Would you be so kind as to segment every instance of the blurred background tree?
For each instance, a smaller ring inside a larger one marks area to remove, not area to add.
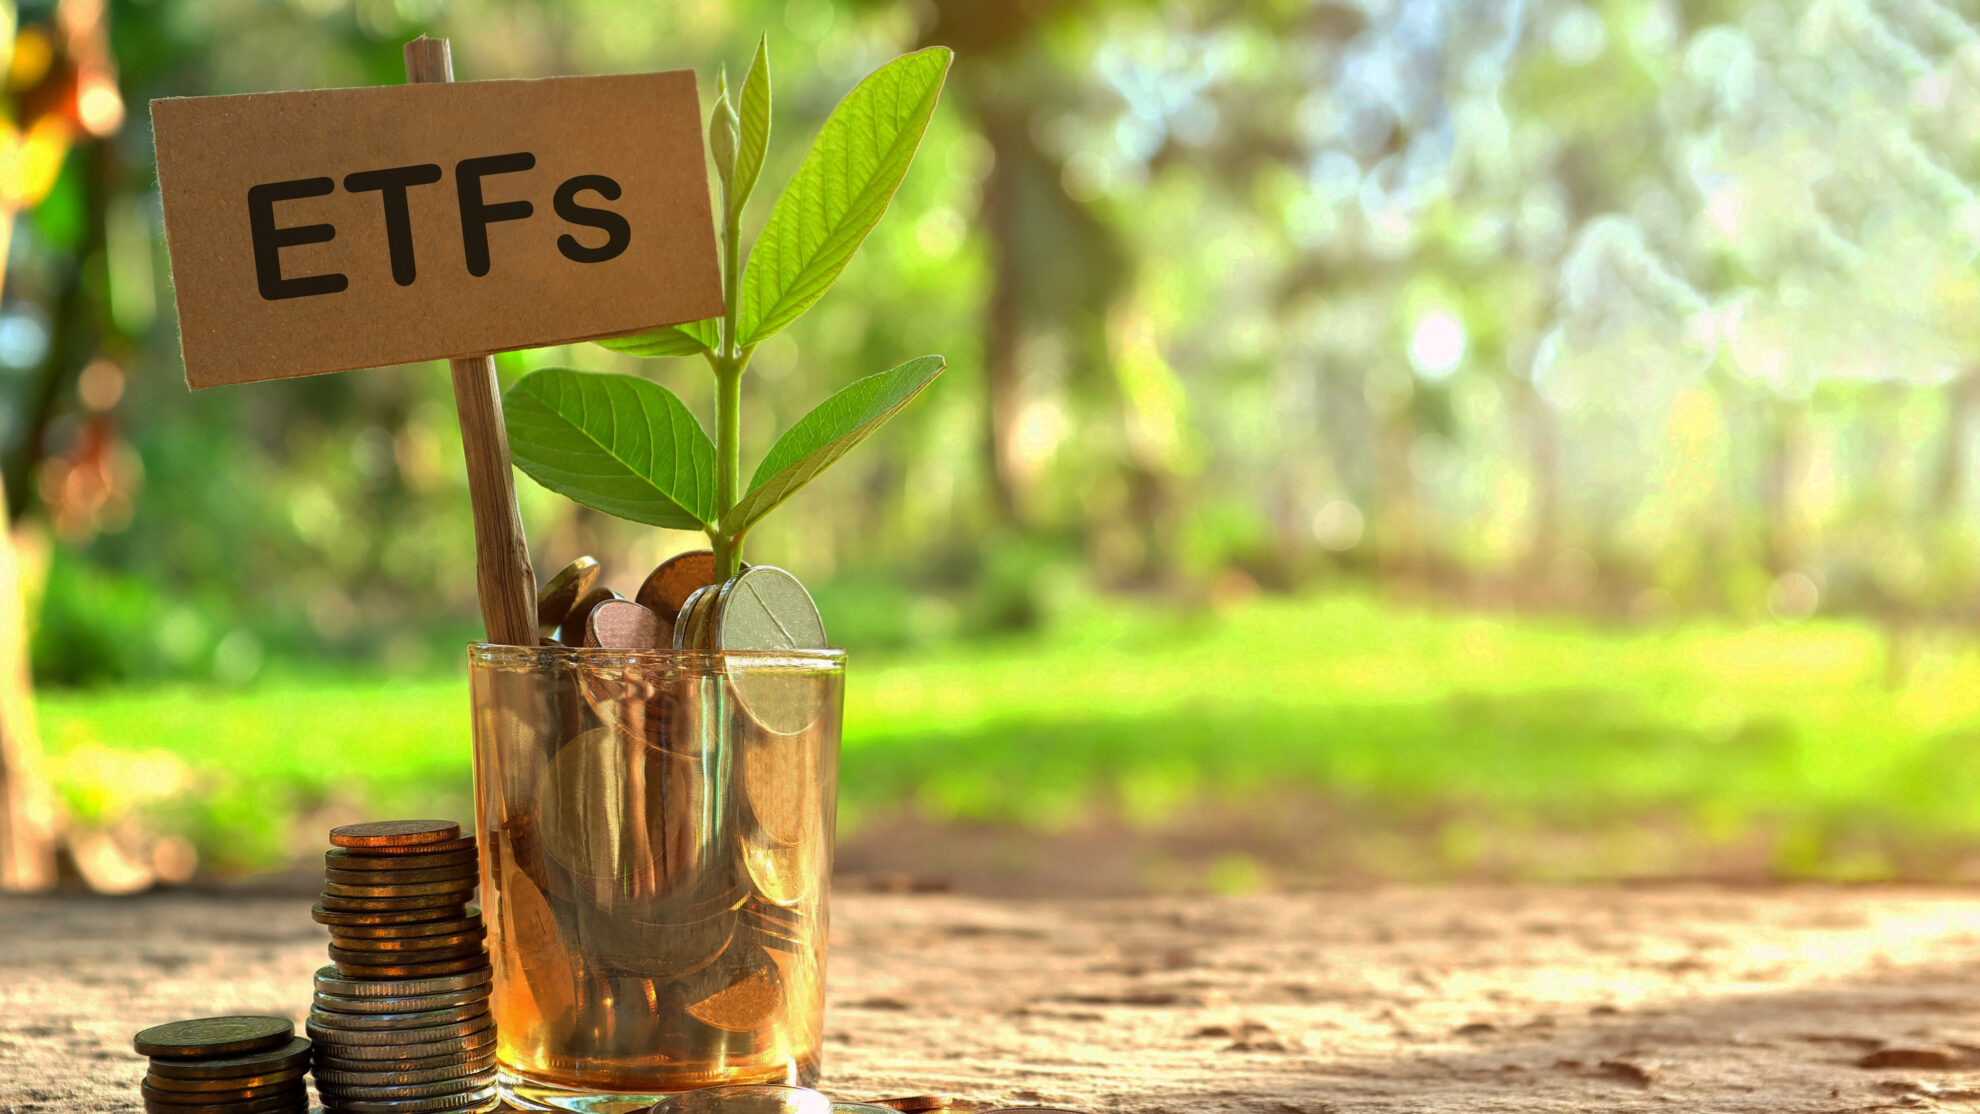
[[[765,30],[778,74],[777,134],[807,135],[856,78],[894,53],[937,41],[958,50],[951,91],[893,211],[830,298],[756,355],[744,428],[773,429],[899,352],[943,351],[953,369],[931,396],[752,539],[752,559],[786,565],[815,586],[836,638],[874,663],[870,736],[848,738],[849,817],[1173,819],[1202,794],[1279,781],[1425,841],[1408,856],[1372,849],[1356,869],[1393,873],[1422,858],[1462,871],[1503,852],[1520,872],[1547,858],[1504,850],[1530,830],[1681,831],[1772,870],[1878,875],[1958,871],[1977,830],[1956,803],[1980,709],[1968,696],[1980,553],[1975,480],[1980,12],[1949,0],[1175,0],[804,0],[644,4],[606,0],[113,0],[103,24],[132,126],[66,151],[47,198],[19,223],[0,315],[0,476],[46,576],[35,588],[33,655],[71,805],[101,819],[91,748],[135,749],[124,693],[274,693],[455,676],[475,615],[467,503],[445,380],[432,366],[189,394],[181,376],[143,105],[152,97],[399,82],[403,40],[448,35],[463,79],[674,68],[740,69]],[[609,521],[522,484],[525,518],[544,569],[593,552],[622,588],[694,538]],[[584,346],[501,357],[506,376],[549,362],[656,374],[705,412],[708,381],[697,362],[646,364]],[[1507,785],[1563,759],[1544,738],[1606,762],[1579,789],[1644,795],[1627,820],[1596,817],[1568,784],[1524,798]],[[1383,781],[1448,729],[1485,750],[1419,784]],[[1023,660],[1097,669],[1087,701],[1053,705]],[[936,678],[997,697],[972,736],[929,691]],[[217,805],[175,820],[211,853],[246,824]],[[212,722],[160,713],[153,745],[178,755]],[[1220,776],[1216,725],[1273,739]],[[1634,871],[1685,856],[1630,847],[1569,870]],[[322,772],[281,782],[290,814],[337,796]],[[1271,666],[1235,677],[1186,664],[1215,646]],[[1374,661],[1426,684],[1410,696],[1346,663],[1379,643]],[[1887,766],[1834,767],[1858,738]],[[1568,660],[1547,653],[1547,631],[1589,640]],[[56,6],[28,3],[23,26],[52,24]],[[773,141],[774,181],[802,152]],[[181,796],[225,797],[202,773]],[[987,789],[1000,762],[1031,771]]]

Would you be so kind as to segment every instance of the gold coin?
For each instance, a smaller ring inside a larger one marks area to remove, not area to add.
[[[883,1098],[870,1100],[871,1104],[890,1108],[905,1114],[918,1114],[922,1112],[943,1109],[953,1106],[957,1101],[955,1096],[942,1094],[927,1094],[910,1096]]]
[[[478,940],[469,943],[442,948],[425,948],[400,952],[353,950],[333,944],[328,949],[333,963],[340,967],[401,967],[431,964],[466,958],[482,953],[482,942]]]
[[[380,871],[325,869],[325,880],[342,885],[373,886],[400,886],[473,880],[478,877],[478,868],[471,863],[460,866],[430,870]]]
[[[600,563],[593,557],[581,556],[552,577],[538,592],[537,620],[540,637],[548,641],[581,597],[592,590],[601,573]]]
[[[385,855],[367,853],[349,848],[336,847],[325,852],[325,868],[347,871],[380,871],[425,870],[478,865],[478,856],[472,847],[462,851],[439,853],[414,852]]]
[[[260,1089],[300,1079],[309,1072],[306,1064],[279,1071],[255,1075],[200,1079],[190,1079],[174,1076],[162,1076],[155,1072],[148,1073],[144,1082],[157,1090],[196,1094],[236,1090]]]
[[[165,1105],[185,1107],[208,1106],[226,1103],[248,1102],[260,1099],[275,1098],[302,1091],[305,1086],[300,1077],[290,1081],[266,1086],[214,1091],[192,1092],[161,1090],[147,1080],[141,1083],[140,1090],[145,1099]]]
[[[318,923],[336,927],[396,927],[451,922],[480,916],[479,910],[470,905],[458,906],[450,902],[423,903],[418,906],[395,908],[388,905],[382,908],[345,907],[346,899],[338,899],[339,904],[334,907],[321,902],[312,907],[312,919]]]
[[[360,898],[392,898],[407,899],[456,894],[455,900],[465,900],[465,895],[477,886],[477,878],[471,875],[447,881],[396,884],[390,883],[353,884],[333,881],[324,883],[323,894],[327,897]]]
[[[142,1104],[147,1114],[236,1114],[306,1114],[309,1110],[308,1091],[300,1083],[293,1089],[274,1096],[242,1102],[231,1102],[193,1106],[165,1104],[145,1097]]]
[[[395,937],[348,937],[336,932],[332,933],[333,944],[347,951],[382,953],[397,953],[457,947],[465,945],[479,945],[487,936],[484,928],[448,936]]]
[[[325,894],[319,903],[327,912],[410,912],[422,910],[431,911],[438,917],[452,919],[462,916],[473,891],[457,890],[432,895],[384,898],[354,897]]]
[[[286,1018],[267,1016],[222,1016],[177,1021],[149,1027],[136,1034],[132,1041],[135,1051],[146,1056],[174,1059],[237,1057],[243,1054],[274,1049],[288,1044],[295,1036],[293,1023]]]
[[[152,1076],[179,1079],[227,1079],[286,1071],[298,1067],[306,1068],[309,1064],[311,1043],[305,1037],[293,1037],[285,1045],[265,1051],[218,1059],[178,1060],[155,1058],[150,1061],[149,1071]]]
[[[688,993],[700,995],[685,1006],[687,1014],[707,1025],[730,1032],[751,1032],[762,1026],[782,1010],[785,1000],[781,977],[774,963],[757,948],[733,948],[718,965],[691,980],[696,985]]]
[[[469,835],[431,843],[388,846],[384,845],[351,848],[354,852],[368,856],[402,856],[453,853],[477,848],[475,836]]]
[[[365,848],[410,847],[425,849],[428,845],[452,841],[460,836],[459,824],[449,821],[427,820],[401,820],[345,825],[332,829],[329,840],[336,846]]]
[[[466,973],[487,967],[490,959],[483,953],[463,958],[427,963],[381,966],[351,964],[340,962],[335,964],[344,978],[357,980],[386,979],[420,979]]]
[[[420,922],[408,924],[358,925],[331,925],[332,935],[348,940],[361,939],[417,939],[423,937],[456,935],[483,929],[483,920],[478,912],[470,916],[453,920]]]
[[[558,1019],[575,1013],[577,998],[576,974],[566,952],[554,912],[539,889],[520,873],[510,873],[500,889],[496,906],[508,945],[499,954],[505,964],[509,955],[519,956],[521,982],[537,1007],[535,1016]],[[505,970],[505,986],[518,985],[513,971]]]

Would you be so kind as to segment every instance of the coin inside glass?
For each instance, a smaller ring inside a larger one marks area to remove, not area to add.
[[[603,603],[624,598],[613,589],[601,585],[582,596],[562,620],[558,629],[558,641],[567,646],[574,647],[584,646],[590,613]]]
[[[539,633],[544,641],[550,641],[552,636],[578,601],[592,589],[601,574],[601,564],[593,557],[581,556],[552,577],[539,591],[537,618]]]
[[[586,621],[586,645],[614,649],[649,650],[658,648],[660,620],[652,611],[634,602],[625,600],[607,600],[595,607]]]
[[[562,748],[541,775],[536,796],[535,827],[545,854],[566,870],[592,900],[621,901],[661,895],[679,877],[691,873],[703,843],[704,827],[712,813],[711,791],[700,757],[657,748],[614,728],[601,727],[580,734]]]
[[[714,647],[726,652],[824,649],[827,645],[822,620],[808,592],[793,575],[775,566],[754,566],[723,585],[714,624]],[[778,734],[796,734],[818,721],[824,710],[821,687],[809,671],[767,663],[747,663],[730,669],[730,684],[740,703],[763,728]]]
[[[779,843],[790,844],[818,836],[821,813],[816,750],[818,743],[815,732],[808,729],[793,734],[781,735],[768,732],[743,730],[737,731],[738,775],[752,815],[762,832]]]
[[[633,598],[670,623],[677,620],[689,596],[698,589],[716,581],[714,554],[706,549],[682,553],[663,562],[650,573]]]

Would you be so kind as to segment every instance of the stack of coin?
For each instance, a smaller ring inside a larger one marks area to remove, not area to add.
[[[307,1114],[309,1104],[306,1077],[310,1069],[311,1041],[295,1035],[293,1023],[284,1017],[228,1016],[177,1021],[150,1027],[135,1035],[134,1050],[150,1058],[149,1070],[140,1088],[147,1114]]]
[[[480,913],[466,904],[479,878],[473,837],[462,838],[457,824],[440,821],[396,821],[345,826],[332,831],[323,900],[314,910],[315,919],[331,928],[330,965],[317,971],[314,1002],[307,1028],[316,1048],[315,1084],[327,1110],[362,1114],[457,1114],[494,1109],[494,1026],[488,1003],[492,978]]]

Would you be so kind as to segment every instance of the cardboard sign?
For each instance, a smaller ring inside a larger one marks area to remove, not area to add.
[[[698,99],[691,71],[633,75],[455,83],[159,100],[151,104],[157,161],[188,382],[195,388],[539,346],[620,334],[721,315],[722,299]]]

